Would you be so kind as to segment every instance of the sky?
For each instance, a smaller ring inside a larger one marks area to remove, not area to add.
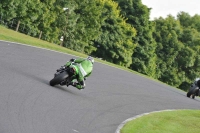
[[[155,18],[159,18],[160,16],[164,18],[165,18],[170,14],[175,17],[176,17],[179,12],[183,11],[188,13],[192,16],[194,16],[196,14],[200,15],[200,0],[142,0],[142,3],[148,7],[148,8],[152,8],[151,10],[150,19],[153,20]]]

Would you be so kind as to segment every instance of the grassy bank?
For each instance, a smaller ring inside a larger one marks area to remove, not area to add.
[[[24,34],[22,34],[18,32],[8,29],[2,26],[0,26],[0,40],[4,40],[14,42],[16,42],[29,45],[39,47],[53,50],[65,53],[72,54],[77,56],[84,57],[85,55],[78,52],[73,51],[69,49],[62,47],[58,45],[54,44],[41,40],[38,39],[33,37],[28,36]]]
[[[176,111],[168,111],[153,113],[146,115],[143,116],[127,123],[121,130],[121,133],[200,133],[200,129],[199,125],[200,121],[200,110],[178,110]]]

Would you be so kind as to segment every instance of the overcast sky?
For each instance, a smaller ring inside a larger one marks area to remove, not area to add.
[[[153,9],[151,11],[150,18],[152,19],[156,17],[157,18],[161,16],[164,18],[168,15],[170,14],[176,17],[177,14],[182,11],[189,13],[192,16],[196,14],[200,15],[200,0],[142,0],[142,3],[148,7]]]

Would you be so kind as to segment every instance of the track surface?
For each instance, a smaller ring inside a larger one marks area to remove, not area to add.
[[[161,83],[115,68],[95,62],[93,74],[86,81],[86,86],[85,90],[80,91],[72,87],[61,86],[51,87],[49,82],[53,77],[55,70],[66,63],[73,56],[60,53],[12,43],[0,41],[0,123],[0,133],[114,133],[119,125],[125,120],[129,118],[143,113],[168,109],[200,109],[200,101],[198,97],[194,100],[186,97],[186,93]]]

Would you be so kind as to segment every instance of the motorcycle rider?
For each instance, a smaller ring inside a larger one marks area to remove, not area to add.
[[[73,80],[71,80],[73,81],[66,86],[71,85],[75,87],[80,90],[85,88],[86,84],[85,83],[86,77],[89,77],[91,74],[93,70],[93,68],[94,58],[90,56],[89,55],[86,59],[82,58],[75,59],[71,59],[66,63],[65,67],[69,67],[68,71],[69,73],[69,75],[71,75]],[[79,82],[75,82],[76,79]]]
[[[196,78],[192,85],[191,86],[191,87],[196,86],[199,88],[198,91],[196,92],[196,96],[200,95],[199,89],[200,89],[200,78]]]
[[[200,87],[200,78],[196,78],[193,84],[194,85],[198,85],[196,86]]]

